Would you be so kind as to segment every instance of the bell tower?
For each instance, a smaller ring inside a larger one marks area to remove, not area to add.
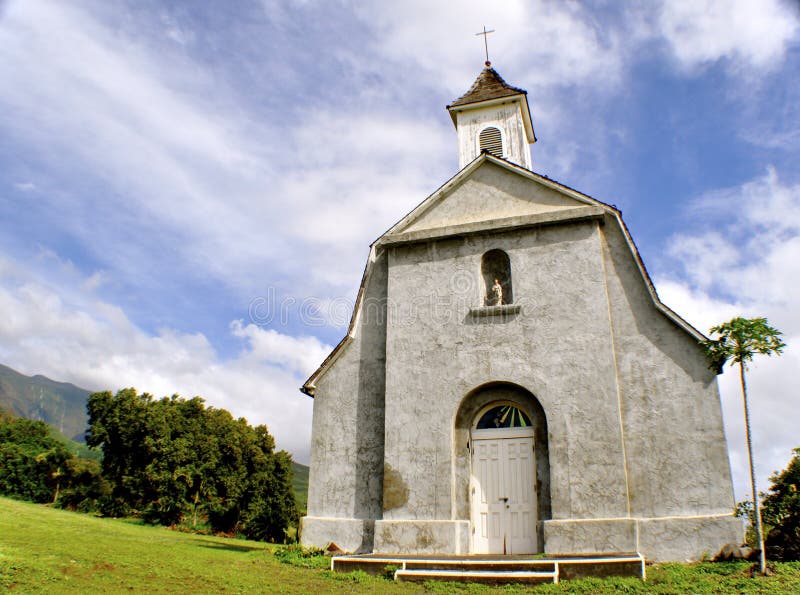
[[[522,166],[527,169],[533,169],[529,145],[536,142],[527,97],[525,90],[508,85],[487,60],[485,67],[467,92],[447,106],[458,134],[459,156],[459,168],[462,169],[484,151]]]

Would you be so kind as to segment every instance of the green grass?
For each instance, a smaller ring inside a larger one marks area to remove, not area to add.
[[[0,590],[23,593],[93,593],[150,592],[173,593],[251,593],[385,592],[388,581],[370,577],[335,575],[320,568],[302,568],[281,561],[274,553],[280,546],[248,541],[187,534],[125,520],[103,519],[0,497]]]
[[[196,593],[516,593],[531,592],[520,587],[493,588],[474,585],[436,584],[417,585],[401,584],[362,573],[334,574],[328,570],[329,559],[306,555],[298,548],[271,545],[243,540],[202,536],[142,525],[134,521],[101,519],[0,497],[0,590],[18,593],[116,593],[127,592]],[[773,577],[750,579],[748,563],[686,565],[668,564],[648,568],[648,581],[644,583],[636,579],[583,580],[537,587],[534,592],[552,594],[654,593],[663,594],[709,593],[800,593],[800,563],[777,564]]]

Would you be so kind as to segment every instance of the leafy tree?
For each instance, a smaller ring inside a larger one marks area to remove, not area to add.
[[[90,512],[96,510],[99,503],[108,497],[111,491],[111,486],[102,475],[101,463],[97,460],[78,457],[73,457],[66,461],[64,468],[64,478],[62,490],[58,503],[59,507],[82,512]]]
[[[66,465],[73,457],[61,440],[53,436],[49,427],[43,422],[14,417],[6,414],[0,416],[0,493],[14,498],[28,500],[41,503],[54,502],[58,499],[61,486],[69,483],[69,478],[65,476]]]
[[[103,449],[103,474],[112,487],[102,509],[105,514],[120,516],[136,512],[147,522],[172,525],[191,518],[193,526],[197,526],[198,516],[204,515],[214,531],[243,534],[263,539],[283,541],[288,524],[296,522],[298,516],[292,486],[291,456],[284,452],[274,453],[275,442],[265,426],[252,427],[243,419],[235,419],[225,410],[206,407],[200,397],[187,400],[176,396],[155,400],[147,394],[138,395],[134,389],[125,389],[112,396],[109,392],[90,395],[88,403],[89,417],[88,445]]]
[[[703,341],[702,344],[710,360],[710,367],[720,373],[727,362],[731,361],[731,366],[738,363],[743,396],[746,434],[753,501],[753,511],[760,553],[760,573],[766,574],[766,554],[764,546],[763,532],[756,485],[752,446],[752,439],[747,388],[745,374],[747,362],[752,361],[756,354],[768,355],[781,353],[785,345],[780,338],[782,333],[769,325],[766,318],[757,318],[747,319],[738,317],[727,322],[711,328],[709,333],[719,337]]]
[[[243,516],[243,533],[249,538],[265,541],[282,542],[286,538],[287,519],[296,524],[299,518],[292,488],[292,471],[290,455],[284,451],[278,451],[272,459],[271,468],[253,477],[252,493],[256,495],[250,502]]]
[[[88,399],[89,428],[86,434],[86,441],[89,446],[101,448],[103,455],[102,467],[104,476],[112,486],[111,492],[101,503],[101,512],[108,516],[127,516],[134,510],[141,509],[144,501],[145,479],[142,470],[152,456],[152,440],[145,415],[148,405],[152,400],[152,396],[146,393],[139,396],[134,388],[120,390],[114,396],[109,392],[93,393]]]
[[[763,506],[762,515],[765,524],[771,527],[767,534],[766,546],[771,558],[783,561],[800,560],[800,448],[795,448],[793,457],[785,469],[779,473],[775,473],[770,479],[772,484],[768,493],[763,495]]]

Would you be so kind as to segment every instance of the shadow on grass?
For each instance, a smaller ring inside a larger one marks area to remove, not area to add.
[[[199,538],[192,539],[199,545],[211,549],[224,550],[244,553],[256,551],[263,551],[267,549],[266,545],[256,545],[211,541]]]

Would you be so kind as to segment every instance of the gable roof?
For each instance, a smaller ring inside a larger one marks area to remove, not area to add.
[[[414,232],[404,235],[405,230],[427,211],[442,201],[486,163],[492,163],[541,185],[554,190],[586,206],[572,210],[576,215],[576,219],[596,218],[599,213],[609,215],[616,219],[655,307],[680,328],[699,341],[708,338],[661,301],[636,245],[622,217],[621,211],[614,206],[603,202],[549,178],[526,169],[518,165],[488,153],[482,153],[444,184],[371,244],[369,258],[366,265],[346,335],[302,386],[301,392],[313,397],[316,380],[333,365],[355,334],[362,307],[366,287],[379,251],[385,247],[403,241],[403,236],[408,235],[408,241],[419,241]],[[464,235],[464,230],[442,228],[447,235]],[[514,227],[513,221],[509,227],[500,220],[490,224],[497,224],[497,229]],[[523,222],[515,227],[536,225],[541,222]],[[553,223],[564,221],[563,217],[552,218]],[[484,225],[480,231],[486,231],[493,227]]]
[[[481,72],[467,92],[459,98],[450,103],[447,107],[449,109],[453,107],[516,95],[527,95],[527,92],[523,89],[512,86],[506,83],[496,70],[488,66]]]
[[[477,158],[383,234],[375,243],[386,244],[390,240],[421,232],[467,226],[479,229],[491,229],[495,222],[537,216],[541,219],[560,218],[555,214],[560,213],[567,216],[588,207],[596,209],[599,202],[579,194],[572,196],[543,184],[528,184],[531,175],[537,180],[542,177],[509,161],[488,154]],[[518,179],[520,171],[527,175],[525,180]],[[487,194],[487,186],[493,190],[491,195]],[[505,177],[508,181],[504,182],[500,177]]]

